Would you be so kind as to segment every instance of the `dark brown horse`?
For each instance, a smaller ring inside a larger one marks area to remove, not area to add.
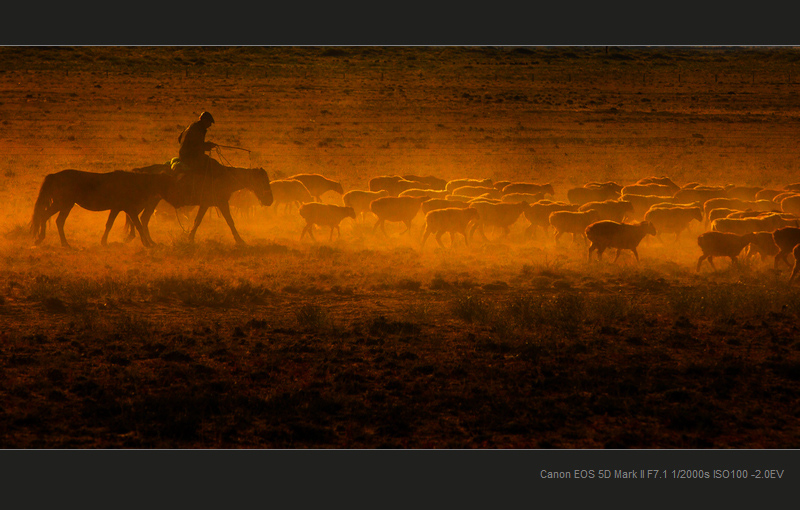
[[[204,172],[189,172],[179,176],[170,193],[152,198],[148,201],[141,216],[141,223],[146,227],[161,198],[177,209],[186,206],[199,206],[192,229],[189,234],[189,240],[193,242],[198,228],[209,207],[216,207],[225,219],[237,244],[246,244],[237,231],[230,210],[229,201],[232,194],[241,189],[248,189],[253,192],[263,206],[270,206],[273,201],[269,178],[264,168],[243,168],[224,166],[218,166]],[[142,168],[158,172],[158,164]],[[129,224],[130,236],[136,235]]]
[[[76,204],[90,211],[110,211],[101,243],[105,246],[111,227],[119,212],[126,212],[129,220],[140,234],[143,243],[147,248],[153,244],[146,224],[142,224],[138,216],[147,203],[169,193],[176,182],[175,177],[165,174],[143,174],[125,171],[116,171],[105,173],[96,173],[69,169],[47,175],[42,184],[35,205],[29,231],[36,237],[36,245],[40,244],[45,238],[47,220],[58,212],[56,222],[62,246],[69,247],[64,231],[64,224],[72,208]]]

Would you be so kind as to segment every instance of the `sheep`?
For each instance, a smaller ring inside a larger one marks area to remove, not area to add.
[[[370,209],[378,218],[373,228],[373,232],[379,227],[388,238],[388,235],[385,230],[385,221],[405,223],[406,231],[401,232],[401,235],[410,231],[412,221],[419,211],[422,203],[428,199],[428,197],[394,197],[391,196],[379,198],[371,202]]]
[[[433,210],[443,209],[448,208],[462,208],[460,209],[468,208],[470,204],[466,202],[453,201],[444,199],[438,199],[434,198],[423,202],[421,208],[422,212],[427,215],[427,213]]]
[[[672,198],[671,197],[678,191],[669,186],[658,184],[635,184],[624,186],[621,191],[622,195],[634,194],[639,195],[652,195]]]
[[[646,212],[654,205],[666,202],[671,202],[671,198],[661,196],[653,195],[623,194],[620,198],[620,200],[631,202],[633,208],[632,219],[641,220]]]
[[[755,200],[772,200],[776,196],[784,192],[784,191],[780,190],[770,189],[763,189],[757,192],[755,196]]]
[[[427,196],[431,198],[444,198],[450,193],[445,190],[438,190],[415,188],[402,191],[398,196],[410,196],[414,197],[423,196]]]
[[[491,198],[500,199],[502,195],[499,191],[489,186],[462,186],[452,190],[451,193],[457,196],[477,197],[483,195],[488,194]]]
[[[539,227],[547,233],[550,226],[549,217],[552,212],[561,211],[577,211],[578,204],[568,204],[564,202],[555,202],[547,200],[542,200],[531,204],[529,208],[524,211],[525,218],[531,223],[524,232],[527,237],[532,237],[534,231]]]
[[[303,182],[295,179],[283,179],[281,180],[274,180],[269,183],[273,194],[273,203],[277,209],[277,204],[284,204],[284,213],[288,211],[293,204],[301,205],[315,200]]]
[[[501,202],[512,203],[525,202],[529,204],[532,204],[541,200],[545,197],[543,193],[529,194],[531,193],[509,193],[511,194],[506,194],[501,197]]]
[[[793,253],[793,250],[796,245],[800,244],[800,227],[794,226],[789,226],[776,229],[772,232],[773,239],[779,250],[774,259],[774,269],[778,269],[778,263],[782,261],[788,266],[790,265],[787,259],[789,253]]]
[[[241,189],[232,193],[229,200],[229,205],[232,212],[235,211],[243,217],[253,217],[257,207],[260,204],[255,194],[251,191],[247,189]],[[273,198],[275,196],[273,187]],[[270,184],[275,183],[272,180]]]
[[[799,193],[793,191],[789,191],[787,192],[783,192],[775,196],[771,199],[779,208],[781,203],[785,198],[796,195]]]
[[[762,217],[771,214],[776,214],[780,215],[785,214],[778,211],[754,211],[749,209],[744,211],[738,210],[733,210],[724,217],[731,218],[745,218]]]
[[[653,184],[657,184],[669,187],[673,190],[673,194],[681,188],[669,178],[665,176],[661,177],[651,177],[643,178],[636,182],[635,185]]]
[[[623,186],[613,181],[598,182],[596,181],[589,181],[582,186],[585,188],[591,188],[596,189],[596,188],[612,190],[618,194],[620,194]]]
[[[470,201],[473,197],[464,196],[458,195],[454,195],[450,194],[445,197],[445,200],[456,202],[463,202],[465,203]]]
[[[488,203],[501,203],[501,200],[495,199],[496,198],[492,198],[487,194],[479,196],[478,197],[470,198],[467,203],[470,204],[481,202]]]
[[[435,233],[435,239],[440,246],[444,248],[441,238],[444,233],[450,233],[451,247],[454,245],[456,232],[462,234],[465,240],[465,244],[469,246],[469,242],[466,229],[469,223],[477,219],[479,214],[478,210],[472,207],[466,208],[448,208],[433,210],[426,214],[426,224],[420,248],[424,247],[426,240],[431,233]]]
[[[743,234],[739,234],[727,232],[709,231],[698,236],[697,243],[701,249],[702,253],[697,262],[696,271],[699,272],[703,260],[708,260],[709,264],[716,270],[713,261],[713,257],[729,257],[734,265],[738,265],[737,255],[748,245],[756,240],[756,235],[752,232]]]
[[[316,202],[321,202],[321,195],[328,191],[333,191],[342,196],[344,192],[341,183],[329,179],[319,174],[297,174],[288,178],[289,179],[295,179],[301,181],[306,187]]]
[[[784,190],[789,191],[800,191],[800,183],[791,183],[793,184],[789,184],[784,187]]]
[[[644,220],[650,222],[655,226],[657,233],[656,237],[661,240],[661,233],[675,233],[675,241],[676,243],[682,231],[688,229],[691,222],[696,219],[699,223],[703,221],[703,215],[702,210],[698,207],[674,207],[672,208],[658,208],[649,210],[644,216]]]
[[[552,184],[549,183],[545,184],[540,184],[521,182],[516,182],[507,185],[502,190],[502,195],[506,195],[512,193],[524,193],[535,194],[539,193],[548,194],[552,196],[554,195],[554,190]]]
[[[578,210],[581,211],[591,210],[593,209],[598,211],[598,220],[608,220],[618,222],[622,222],[626,217],[633,214],[633,206],[631,202],[620,200],[607,200],[602,202],[591,202],[581,205]]]
[[[574,244],[578,235],[582,237],[584,241],[584,245],[588,243],[585,235],[585,231],[588,226],[598,220],[600,214],[595,210],[588,210],[586,211],[554,211],[549,214],[548,221],[555,231],[554,241],[557,245],[559,237],[565,233],[571,233]]]
[[[370,211],[370,203],[375,199],[389,196],[389,192],[386,190],[375,191],[357,190],[353,190],[343,194],[343,201],[345,206],[352,207],[363,221],[366,213]]]
[[[376,177],[370,179],[368,183],[368,187],[370,191],[377,191],[386,190],[386,185],[390,183],[395,183],[402,180],[407,180],[402,177],[398,175],[388,175],[384,176],[380,176]]]
[[[751,209],[755,211],[768,211],[773,209],[775,204],[773,202],[766,200],[761,201],[749,200],[744,200],[732,198],[713,198],[704,202],[703,207],[704,216],[707,218],[710,211],[716,208],[724,208],[733,209],[741,211]]]
[[[498,181],[493,184],[493,187],[499,191],[502,191],[503,188],[508,185],[512,183],[511,181]]]
[[[411,189],[418,189],[421,185],[419,182],[406,180],[402,178],[394,176],[385,176],[371,179],[369,182],[369,187],[370,191],[377,191],[384,190],[388,191],[390,197],[396,197],[404,191]]]
[[[616,248],[617,250],[613,263],[616,263],[623,249],[632,251],[638,264],[639,261],[637,247],[646,235],[656,236],[657,232],[654,225],[650,221],[645,221],[628,224],[605,220],[592,223],[585,230],[585,235],[591,243],[588,252],[588,259],[591,263],[592,251],[597,250],[598,261],[601,261],[602,253],[608,248]]]
[[[685,207],[699,207],[702,209],[702,202],[680,203],[674,202],[674,199],[667,199],[667,201],[658,203],[651,205],[650,209],[659,208]]]
[[[735,209],[725,208],[716,208],[711,210],[710,210],[707,216],[707,221],[710,223],[719,218],[724,218],[734,213],[741,212]]]
[[[598,185],[593,187],[580,187],[569,189],[567,192],[567,198],[570,203],[581,205],[591,202],[601,202],[607,200],[615,199],[619,197],[620,193],[614,185],[602,186]]]
[[[741,234],[762,231],[773,231],[781,227],[794,225],[799,221],[794,219],[784,218],[777,214],[772,213],[768,213],[761,216],[746,218],[718,218],[711,223],[711,230],[715,231]]]
[[[693,189],[697,187],[702,186],[701,183],[697,182],[689,182],[691,183],[687,183],[682,186],[681,189]]]
[[[795,260],[789,280],[789,284],[791,284],[800,269],[800,243],[794,247],[792,252]]]
[[[780,204],[780,208],[782,212],[800,215],[800,195],[792,195],[785,198],[781,200]]]
[[[469,233],[472,238],[476,229],[481,233],[482,237],[486,240],[488,239],[485,233],[484,227],[488,226],[502,229],[505,236],[509,235],[511,227],[529,206],[526,202],[512,203],[501,203],[478,202],[471,203],[470,207],[478,211],[478,217],[473,223]]]
[[[751,201],[756,200],[756,194],[765,188],[758,186],[733,186],[726,190],[728,197],[742,200],[746,200]]]
[[[697,187],[688,189],[684,188],[676,192],[673,196],[676,202],[692,202],[699,201],[704,203],[706,201],[713,198],[724,198],[728,196],[724,188],[720,187],[697,186]]]
[[[298,213],[306,220],[306,224],[300,236],[301,241],[307,231],[312,239],[316,241],[313,232],[313,225],[327,226],[330,227],[330,232],[329,241],[332,241],[333,232],[335,228],[337,232],[337,238],[341,236],[339,224],[344,218],[349,217],[355,219],[356,215],[355,210],[351,207],[340,206],[331,204],[324,204],[316,202],[309,202],[301,206]]]
[[[447,183],[445,188],[448,192],[452,192],[454,189],[465,186],[474,186],[493,187],[493,181],[490,179],[476,179],[465,178],[459,179],[452,180]]]
[[[403,175],[402,178],[406,180],[411,181],[422,183],[430,189],[435,190],[445,190],[447,182],[446,180],[433,176],[419,176],[411,174]]]
[[[774,241],[772,232],[765,232],[754,232],[754,238],[748,246],[745,255],[748,260],[753,254],[758,253],[762,262],[769,256],[775,256],[779,252],[779,248]]]

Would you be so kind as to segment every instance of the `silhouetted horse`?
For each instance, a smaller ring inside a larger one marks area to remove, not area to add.
[[[152,198],[148,201],[141,216],[141,224],[146,227],[161,197],[175,208],[195,205],[199,206],[192,229],[189,234],[189,240],[193,242],[198,228],[208,208],[216,207],[225,219],[237,244],[246,244],[237,232],[230,210],[229,201],[232,194],[241,189],[248,189],[253,192],[263,206],[270,206],[273,201],[269,178],[266,171],[261,168],[243,168],[224,166],[219,166],[204,172],[188,172],[180,175],[170,193]],[[152,165],[139,170],[149,169],[157,171],[158,165]],[[135,233],[129,224],[131,238]]]
[[[47,220],[58,212],[56,222],[62,246],[69,247],[64,231],[64,225],[67,217],[75,204],[91,211],[110,211],[101,243],[105,245],[113,223],[119,213],[124,212],[128,215],[128,219],[139,232],[143,243],[147,248],[153,244],[146,225],[139,220],[138,215],[148,202],[170,193],[170,188],[176,184],[176,177],[165,174],[143,174],[126,171],[116,171],[105,173],[96,173],[69,169],[47,175],[42,184],[35,205],[29,231],[36,237],[36,245],[40,244],[45,238]]]

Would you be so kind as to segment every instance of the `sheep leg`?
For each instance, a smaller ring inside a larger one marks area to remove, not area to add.
[[[716,268],[713,262],[713,256],[709,255],[707,259],[710,264],[715,271],[716,271]]]
[[[696,272],[699,272],[700,270],[702,261],[706,259],[708,257],[705,255],[701,255],[698,260],[696,268]]]
[[[425,243],[431,232],[429,228],[426,227],[425,232],[424,232],[420,248],[422,249],[424,247]]]
[[[302,241],[303,238],[305,234],[309,229],[310,228],[310,224],[307,223],[303,229],[301,233],[300,240]]]
[[[593,242],[589,247],[588,252],[588,262],[591,263],[592,252],[596,249],[596,247]]]
[[[789,280],[790,285],[800,269],[800,261],[796,260],[795,261]]]
[[[402,234],[399,235],[402,235],[410,231],[411,227],[411,221],[406,221],[402,222],[406,225],[406,230],[400,233]]]
[[[557,246],[558,244],[558,240],[562,234],[563,232],[557,230],[555,235],[554,238],[554,242],[556,245]]]
[[[612,263],[616,263],[618,259],[620,256],[622,250],[621,248],[617,248],[616,255]]]

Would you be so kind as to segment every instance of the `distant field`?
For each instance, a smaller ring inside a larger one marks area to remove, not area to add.
[[[155,248],[124,242],[123,221],[118,219],[105,248],[99,245],[107,215],[74,208],[65,226],[73,250],[61,249],[53,221],[43,244],[35,247],[27,226],[44,176],[66,168],[103,172],[165,162],[178,154],[178,134],[205,109],[217,119],[206,139],[251,150],[211,153],[228,165],[265,168],[272,179],[315,172],[340,182],[345,190],[366,189],[370,177],[398,174],[552,183],[556,200],[566,200],[567,189],[592,181],[634,182],[645,176],[668,176],[677,183],[734,184],[777,188],[800,181],[796,144],[800,121],[800,51],[793,48],[711,48],[271,47],[213,48],[1,47],[0,55],[0,256],[0,447],[18,448],[792,448],[800,441],[796,404],[800,389],[800,290],[787,284],[789,268],[753,256],[736,269],[722,259],[696,273],[698,235],[707,228],[697,222],[678,240],[645,238],[638,265],[630,253],[587,264],[584,243],[538,233],[526,237],[527,219],[517,221],[506,238],[495,232],[441,249],[432,238],[420,247],[425,218],[417,216],[408,235],[398,223],[387,224],[388,237],[373,230],[375,218],[342,221],[340,238],[328,243],[328,229],[317,229],[317,242],[299,237],[305,223],[296,210],[260,207],[233,217],[248,246],[237,247],[224,220],[211,210],[192,244],[186,240],[193,212],[158,214],[150,224]],[[322,200],[341,205],[341,195],[328,191]]]

